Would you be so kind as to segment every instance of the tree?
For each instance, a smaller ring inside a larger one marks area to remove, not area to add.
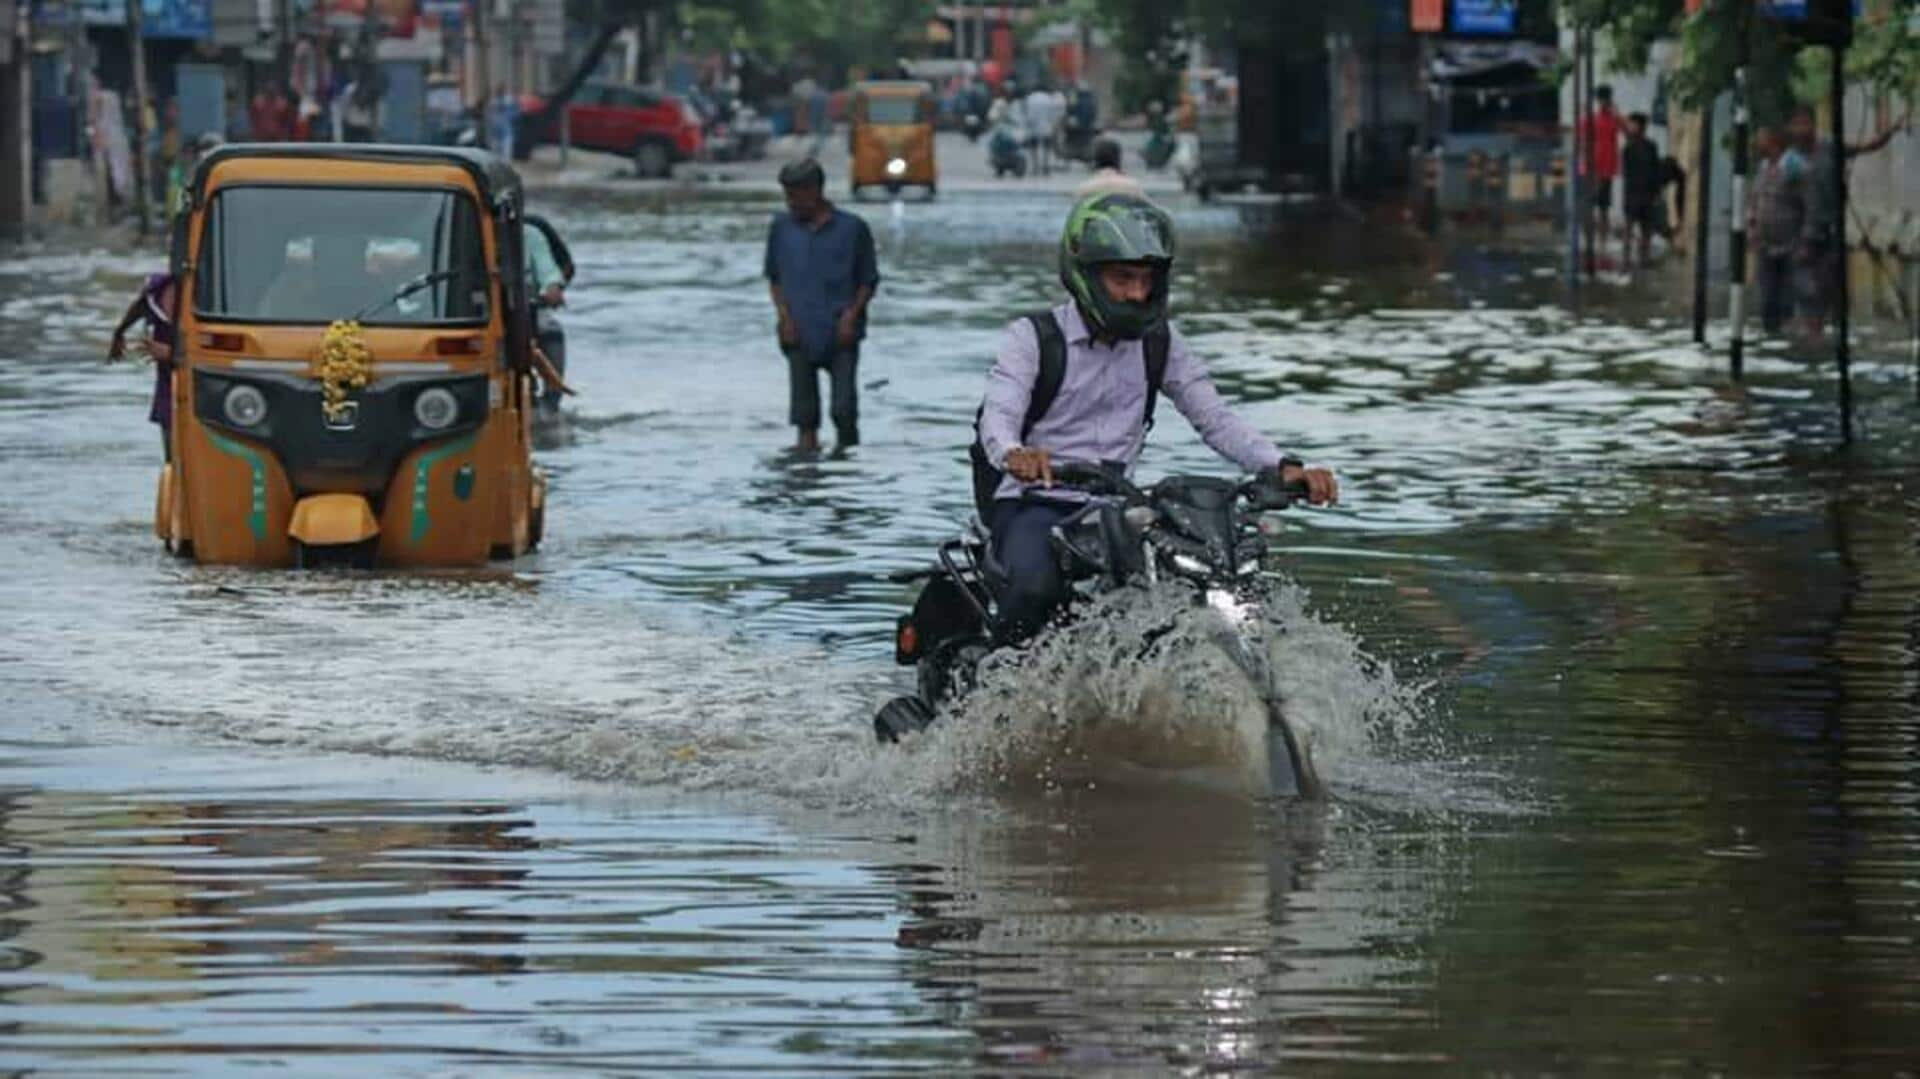
[[[1765,16],[1755,0],[1706,0],[1699,12],[1687,16],[1682,0],[1561,0],[1562,17],[1579,25],[1597,28],[1608,37],[1619,70],[1644,70],[1655,41],[1678,34],[1682,54],[1668,85],[1678,105],[1698,108],[1732,87],[1736,66],[1747,65],[1750,103],[1758,123],[1779,123],[1797,102],[1813,102],[1826,97],[1829,50],[1804,48],[1788,22]],[[1869,0],[1856,24],[1854,47],[1848,51],[1847,69],[1850,80],[1911,104],[1920,87],[1920,40],[1911,17],[1913,0]]]

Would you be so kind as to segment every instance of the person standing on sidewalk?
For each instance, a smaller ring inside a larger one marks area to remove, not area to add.
[[[1769,334],[1779,333],[1791,314],[1794,256],[1803,228],[1806,213],[1807,163],[1796,147],[1784,146],[1774,129],[1763,127],[1756,132],[1754,146],[1759,159],[1751,198],[1749,230],[1756,242],[1756,282],[1760,296],[1762,327]]]
[[[865,221],[840,210],[824,197],[825,173],[815,160],[806,157],[786,165],[779,174],[788,210],[772,217],[764,266],[777,319],[778,342],[788,362],[790,381],[790,423],[797,429],[796,453],[816,453],[821,416],[818,371],[828,370],[831,386],[830,414],[836,429],[838,453],[859,443],[856,375],[860,343],[865,334],[866,309],[879,284],[874,241]]]
[[[1588,234],[1597,238],[1596,251],[1603,249],[1609,238],[1614,179],[1619,174],[1621,123],[1613,103],[1611,86],[1603,84],[1595,88],[1595,110],[1580,122],[1582,150],[1577,166],[1580,175],[1586,177],[1590,194]]]

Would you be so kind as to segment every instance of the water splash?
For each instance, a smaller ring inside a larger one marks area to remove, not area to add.
[[[1000,652],[983,663],[978,687],[962,701],[944,708],[939,723],[904,752],[939,763],[952,783],[974,786],[1192,784],[1247,796],[1264,795],[1270,788],[1268,699],[1273,697],[1326,778],[1338,785],[1341,773],[1363,767],[1399,734],[1420,722],[1422,690],[1401,684],[1385,665],[1372,661],[1348,631],[1309,612],[1305,590],[1284,584],[1238,609],[1222,604],[1197,604],[1189,587],[1163,584],[1150,589],[1125,589],[1096,597],[1074,619],[1019,651]]]

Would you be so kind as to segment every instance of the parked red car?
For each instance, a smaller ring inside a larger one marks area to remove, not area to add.
[[[644,178],[668,177],[674,164],[699,157],[703,144],[703,122],[697,111],[686,100],[668,93],[631,86],[596,82],[583,83],[566,108],[572,146],[632,156],[637,174]],[[522,102],[522,131],[516,141],[516,156],[524,157],[537,144],[557,144],[561,131],[557,116],[548,117],[544,99],[530,98]]]

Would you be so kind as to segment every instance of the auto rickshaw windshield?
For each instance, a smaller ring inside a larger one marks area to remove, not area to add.
[[[216,191],[207,209],[196,273],[195,305],[201,317],[239,322],[322,323],[348,318],[394,294],[407,282],[424,275],[445,275],[432,286],[379,308],[367,321],[376,325],[469,324],[487,319],[489,284],[478,212],[471,197],[450,190],[237,186]]]
[[[921,98],[917,95],[896,94],[882,95],[868,95],[865,119],[868,123],[885,126],[899,126],[914,125],[922,122]]]

